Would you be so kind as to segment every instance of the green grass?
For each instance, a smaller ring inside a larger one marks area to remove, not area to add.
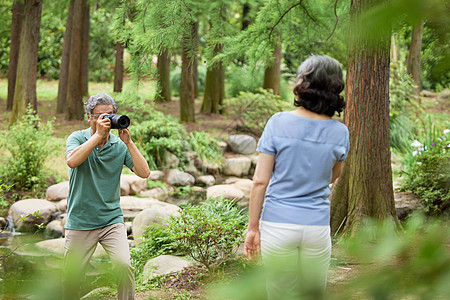
[[[58,81],[51,81],[39,79],[37,81],[37,97],[38,101],[52,101],[57,98],[58,86]],[[92,95],[103,92],[113,95],[113,83],[107,82],[89,82],[89,94]],[[139,89],[139,95],[145,99],[154,99],[156,81],[145,81],[140,84]],[[0,78],[0,98],[5,99],[7,98],[7,79],[3,78]],[[133,83],[132,81],[125,81],[124,86],[124,90],[132,87]]]

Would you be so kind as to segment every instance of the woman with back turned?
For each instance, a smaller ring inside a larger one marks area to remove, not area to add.
[[[277,113],[270,118],[258,143],[259,158],[253,179],[253,186],[250,197],[248,234],[245,243],[245,252],[249,259],[253,260],[261,253],[264,265],[273,273],[267,280],[267,294],[269,299],[297,299],[307,295],[319,299],[325,290],[331,253],[329,184],[334,182],[340,176],[349,148],[349,134],[346,126],[332,117],[336,112],[340,115],[346,103],[340,94],[344,87],[342,71],[339,63],[330,56],[310,56],[298,69],[297,84],[294,88],[295,99],[294,104],[298,109]],[[274,267],[281,272],[275,272]]]

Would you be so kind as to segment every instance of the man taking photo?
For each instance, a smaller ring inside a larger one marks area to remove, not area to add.
[[[116,270],[118,278],[118,299],[134,299],[134,270],[131,264],[126,229],[124,225],[123,213],[120,204],[120,177],[124,164],[140,177],[146,178],[151,174],[147,162],[131,139],[129,128],[118,129],[119,137],[111,133],[111,120],[106,117],[117,112],[117,105],[113,98],[104,93],[90,96],[85,106],[90,128],[74,132],[67,139],[65,156],[69,168],[69,195],[67,201],[67,219],[65,224],[64,287],[64,299],[79,299],[81,282],[86,267],[99,242],[108,254]]]

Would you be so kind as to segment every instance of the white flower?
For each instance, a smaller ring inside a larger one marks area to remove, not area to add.
[[[414,147],[419,147],[423,145],[417,140],[413,140],[415,141],[410,145]]]
[[[418,151],[413,151],[412,154],[414,156],[416,156],[418,153]]]
[[[450,129],[445,129],[443,132],[445,135],[449,133],[450,133]]]
[[[417,162],[418,165],[422,165],[422,162]]]

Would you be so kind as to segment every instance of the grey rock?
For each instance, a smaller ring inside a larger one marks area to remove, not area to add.
[[[215,184],[215,177],[212,175],[204,175],[196,178],[196,184],[200,186],[207,186],[205,187],[211,186]]]
[[[63,238],[58,238],[56,239],[50,239],[39,242],[35,244],[40,250],[49,251],[54,253],[63,255],[65,251],[64,245],[65,243],[65,239]],[[98,258],[103,258],[108,257],[107,253],[106,252],[100,244],[99,245],[98,243],[95,251],[93,255],[93,257]]]
[[[256,149],[257,144],[256,139],[248,135],[230,135],[227,142],[232,151],[236,153],[246,155],[254,153]]]
[[[172,169],[169,171],[168,178],[168,183],[173,186],[185,186],[194,185],[195,181],[195,178],[190,174],[183,172],[180,171],[176,169]]]
[[[59,211],[63,211],[63,212],[67,211],[67,199],[63,199],[58,202],[56,206]]]
[[[145,209],[137,214],[133,221],[132,228],[134,240],[135,240],[137,245],[139,244],[139,237],[145,233],[145,227],[147,227],[154,223],[162,225],[166,225],[166,220],[171,216],[179,216],[179,207],[175,205],[158,201],[156,200],[150,207]]]
[[[49,186],[46,191],[46,199],[50,201],[57,201],[68,198],[69,186],[69,181],[65,181],[60,183]]]
[[[26,199],[15,202],[10,208],[8,215],[12,218],[15,225],[16,230],[21,231],[33,231],[37,230],[37,225],[44,224],[48,223],[53,212],[57,211],[57,208],[55,204],[49,201],[40,199]],[[37,211],[41,212],[36,216],[34,215]]]
[[[144,283],[153,278],[154,277],[169,274],[175,272],[182,271],[186,267],[190,266],[191,264],[190,262],[180,257],[169,255],[163,255],[152,259],[147,262],[144,267],[143,272],[143,279]]]
[[[124,185],[128,184],[129,186],[129,194],[127,195],[134,195],[138,194],[142,191],[145,190],[147,184],[147,180],[146,178],[142,178],[136,175],[132,174],[122,174],[121,177],[121,187],[123,183]]]
[[[165,175],[166,174],[162,171],[157,170],[155,171],[151,171],[149,179],[153,181],[162,181],[164,179]]]
[[[47,238],[57,238],[62,237],[62,233],[63,229],[62,225],[61,220],[54,220],[47,224],[45,229],[44,234]]]
[[[251,160],[247,157],[238,157],[234,158],[230,158],[226,159],[225,164],[223,170],[223,174],[229,176],[237,176],[239,177],[248,175],[250,170],[251,164]]]
[[[235,201],[239,201],[243,199],[245,195],[243,191],[236,187],[231,185],[215,185],[208,188],[207,189],[207,198],[216,198],[223,197],[226,199],[235,199]]]
[[[164,186],[160,187],[158,187],[141,192],[140,195],[143,196],[153,198],[160,200],[164,200],[168,198],[169,193],[168,189]]]
[[[165,164],[167,169],[176,168],[179,166],[180,162],[177,156],[167,151],[165,159]]]

